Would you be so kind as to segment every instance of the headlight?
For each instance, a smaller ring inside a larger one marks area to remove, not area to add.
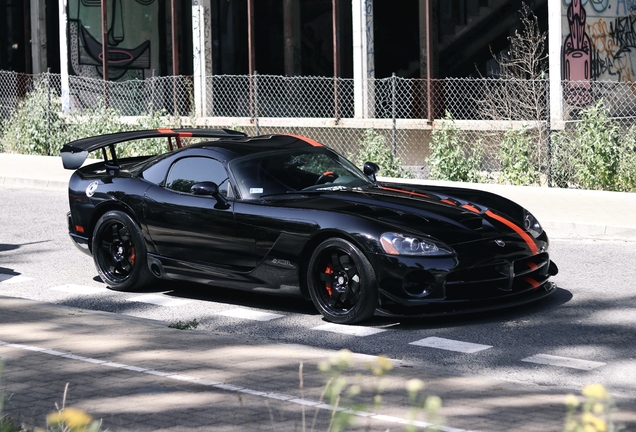
[[[524,211],[524,229],[531,234],[534,238],[538,238],[543,232],[543,230],[540,224],[536,218],[532,214],[525,210]]]
[[[384,233],[380,239],[381,244],[386,254],[395,255],[430,256],[434,256],[451,255],[453,252],[448,246],[425,239],[403,234],[395,233]]]

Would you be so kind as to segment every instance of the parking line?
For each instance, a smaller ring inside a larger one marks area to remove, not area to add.
[[[20,275],[0,274],[0,283],[17,283],[32,280],[34,279]]]
[[[585,360],[544,354],[538,354],[523,359],[520,361],[526,362],[547,365],[577,369],[582,370],[592,370],[600,367],[606,365],[606,363]]]
[[[191,302],[191,300],[177,299],[159,295],[147,294],[149,295],[145,295],[129,298],[125,300],[129,301],[138,302],[170,307],[175,306],[180,306]]]
[[[258,321],[263,321],[261,322],[270,321],[276,319],[283,318],[285,315],[269,313],[265,312],[259,311],[243,308],[238,308],[220,312],[217,314],[229,317],[243,319]]]
[[[88,295],[101,293],[109,291],[105,288],[96,287],[92,287],[79,285],[67,284],[69,285],[63,285],[50,288],[52,290],[62,291],[77,294],[81,294]]]
[[[492,348],[492,346],[472,343],[436,337],[430,337],[408,343],[414,345],[445,350],[466,353],[475,353],[487,349]]]
[[[386,331],[386,329],[380,329],[371,327],[357,326],[345,325],[330,323],[322,325],[312,328],[312,330],[326,331],[336,333],[362,337],[377,334]]]

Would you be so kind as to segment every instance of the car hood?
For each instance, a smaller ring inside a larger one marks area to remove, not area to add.
[[[383,186],[376,186],[371,188],[324,191],[307,200],[297,200],[292,206],[315,210],[326,210],[372,220],[384,224],[390,229],[433,237],[450,245],[491,238],[495,238],[517,233],[521,230],[519,222],[510,217],[485,206],[458,198],[429,192],[423,189],[405,189]]]

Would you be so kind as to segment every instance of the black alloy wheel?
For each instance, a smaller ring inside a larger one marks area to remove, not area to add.
[[[154,278],[147,265],[147,255],[145,243],[141,233],[137,225],[128,214],[120,211],[108,211],[97,221],[92,242],[92,251],[95,264],[98,272],[103,281],[112,289],[124,291],[141,288],[151,282]]]
[[[375,273],[369,261],[355,245],[343,239],[333,238],[322,242],[314,251],[308,265],[307,280],[310,295],[314,304],[327,321],[344,324],[348,324],[363,321],[372,316],[378,304],[378,294]]]

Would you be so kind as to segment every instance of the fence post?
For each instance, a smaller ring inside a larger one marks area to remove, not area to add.
[[[396,154],[396,74],[392,73],[391,85],[392,101],[392,153],[395,158]]]
[[[47,68],[47,72],[45,73],[47,86],[47,114],[46,112],[47,120],[47,143],[51,142],[50,141],[51,131],[50,132],[51,126],[50,126],[51,104],[51,99],[50,76],[50,68]]]
[[[258,75],[257,71],[254,71],[254,87],[253,114],[255,122],[256,131],[256,135],[260,135],[259,120],[259,113],[258,106],[259,108],[258,91]]]
[[[552,187],[552,162],[551,139],[551,120],[550,97],[550,84],[549,80],[545,80],[546,86],[546,119],[547,117],[546,126],[547,138],[546,142],[547,148],[547,181],[548,187]]]

